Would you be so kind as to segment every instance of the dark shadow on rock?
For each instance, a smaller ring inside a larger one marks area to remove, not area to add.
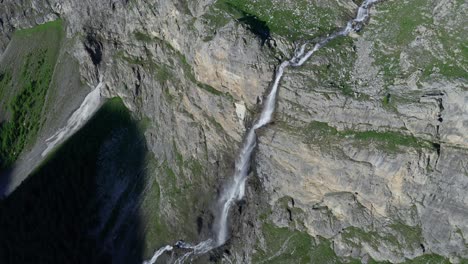
[[[243,12],[243,17],[239,18],[238,21],[247,25],[247,28],[253,33],[261,39],[261,46],[264,46],[266,43],[269,48],[277,47],[276,46],[276,42],[271,36],[269,26],[268,28],[267,23],[259,19],[256,16]]]
[[[1,200],[5,199],[7,195],[6,194],[10,185],[12,174],[12,172],[14,168],[8,168],[6,169],[0,169],[0,200]],[[0,162],[1,164],[1,160]]]
[[[103,46],[101,42],[99,41],[94,33],[88,33],[85,40],[84,45],[85,49],[88,53],[92,61],[95,66],[99,66],[102,60],[103,52]]]
[[[146,142],[140,127],[132,118],[120,99],[115,98],[108,101],[85,126],[57,149],[9,196],[0,202],[0,264],[53,263],[141,263],[143,259],[144,232],[141,224],[139,203],[143,191],[146,172],[145,168]]]

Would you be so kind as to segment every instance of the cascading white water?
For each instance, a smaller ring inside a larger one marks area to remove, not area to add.
[[[235,164],[235,170],[233,178],[229,185],[227,185],[222,194],[219,201],[221,210],[216,223],[216,241],[210,239],[202,242],[195,246],[191,246],[188,244],[177,242],[176,247],[193,250],[176,260],[176,263],[182,263],[192,255],[194,256],[204,254],[211,250],[224,244],[228,238],[228,220],[229,212],[233,204],[243,198],[245,191],[245,184],[248,174],[252,153],[257,143],[256,130],[268,124],[272,119],[275,108],[277,94],[280,82],[286,68],[290,66],[294,67],[298,67],[302,65],[318,50],[332,40],[338,37],[347,35],[353,31],[359,31],[362,27],[364,22],[368,19],[370,6],[381,0],[365,0],[358,9],[356,18],[348,22],[345,28],[332,34],[324,39],[315,44],[313,48],[306,53],[306,48],[309,43],[306,43],[296,50],[294,55],[290,60],[284,61],[277,68],[273,84],[265,102],[260,116],[247,133],[246,137]],[[153,256],[154,262],[162,253],[155,258]],[[167,245],[161,249],[167,248]],[[160,248],[156,253],[160,252]]]
[[[189,249],[193,251],[188,252],[181,257],[176,260],[174,264],[182,264],[192,255],[201,255],[206,253],[213,249],[215,247],[215,243],[212,239],[208,239],[208,240],[203,241],[198,244],[194,246],[191,245],[182,241],[178,241],[175,246],[182,249]]]
[[[67,125],[59,130],[52,136],[46,140],[47,148],[40,154],[44,157],[59,143],[82,127],[91,116],[96,112],[99,107],[101,103],[101,89],[104,84],[101,79],[100,82],[86,97],[80,106],[72,115],[67,122]]]
[[[164,253],[164,252],[173,250],[173,247],[169,245],[166,246],[156,251],[151,259],[147,261],[144,261],[143,264],[154,264],[159,257],[160,256]]]
[[[281,79],[284,73],[285,68],[291,64],[288,60],[281,63],[276,72],[275,79],[260,116],[248,133],[235,165],[235,172],[232,183],[228,185],[220,199],[221,206],[222,208],[217,225],[218,230],[216,244],[219,246],[225,243],[227,239],[227,222],[230,209],[233,203],[239,200],[244,196],[245,190],[245,183],[250,165],[251,156],[256,144],[256,136],[255,131],[267,124],[271,121],[274,112],[278,87]]]
[[[285,69],[289,66],[297,67],[302,65],[318,50],[329,42],[337,37],[347,35],[356,28],[361,28],[361,23],[368,19],[369,14],[368,7],[379,0],[365,0],[359,8],[357,17],[348,23],[344,29],[331,35],[318,43],[308,52],[304,55],[307,43],[302,45],[300,49],[296,50],[293,58],[287,61],[283,61],[277,69],[272,87],[259,119],[254,123],[253,127],[249,130],[240,153],[236,161],[235,170],[233,181],[225,190],[220,200],[222,205],[222,208],[218,223],[217,241],[216,242],[218,247],[226,242],[228,234],[228,217],[230,209],[233,203],[243,198],[245,191],[245,184],[250,164],[251,156],[256,144],[256,138],[255,131],[264,126],[270,122],[275,109],[277,91]]]

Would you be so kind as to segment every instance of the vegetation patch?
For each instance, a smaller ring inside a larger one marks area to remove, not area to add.
[[[303,132],[306,136],[309,142],[319,143],[324,145],[333,144],[337,138],[342,140],[347,139],[352,139],[356,145],[373,143],[377,147],[389,153],[396,153],[402,151],[401,147],[422,148],[432,148],[433,144],[429,142],[410,135],[406,135],[398,132],[388,131],[383,132],[377,131],[361,131],[349,130],[339,131],[336,129],[323,122],[314,121],[304,128]]]
[[[422,245],[424,240],[422,234],[421,226],[409,226],[399,222],[395,222],[388,226],[391,229],[387,232],[367,231],[354,227],[347,227],[342,234],[343,240],[354,247],[361,248],[363,242],[374,248],[376,250],[378,250],[379,246],[383,244],[388,244],[395,248],[400,253],[403,249],[412,250]],[[404,263],[444,263],[445,258],[435,255],[425,255],[412,260],[408,260]],[[381,262],[371,261],[371,263],[379,263]]]
[[[239,19],[248,17],[255,18],[255,21],[264,21],[264,26],[269,28],[271,32],[282,36],[292,41],[303,38],[309,38],[319,36],[337,29],[337,21],[344,21],[348,15],[343,8],[334,3],[312,3],[306,0],[290,1],[258,0],[259,1],[239,0],[219,0],[216,4],[218,8],[231,14],[235,19]]]
[[[266,250],[258,249],[256,254],[252,257],[255,263],[310,263],[312,259],[311,251],[314,246],[314,243],[312,239],[308,234],[297,231],[293,231],[286,228],[278,228],[271,224],[265,223],[262,228],[262,232],[264,236],[266,244]]]
[[[392,224],[389,227],[395,231],[397,236],[403,240],[404,240],[404,244],[409,247],[418,247],[423,241],[423,239],[422,230],[420,226],[409,226],[404,224],[400,222],[396,222]]]
[[[2,102],[4,97],[3,94],[6,89],[11,85],[12,78],[11,73],[7,72],[0,72],[0,102]],[[5,110],[6,110],[6,104],[2,104],[2,107],[5,107],[4,111]]]
[[[41,41],[45,41],[49,43],[49,44],[53,44],[56,40],[61,40],[61,37],[62,39],[64,35],[63,26],[63,21],[59,19],[54,21],[53,21],[42,24],[28,29],[24,29],[16,31],[14,34],[14,38],[17,37],[31,37],[36,38],[38,34],[42,36],[44,34],[49,36],[50,37],[54,37],[51,35],[55,35],[54,38],[56,39],[48,38],[44,40],[43,38]]]
[[[431,7],[427,1],[423,0],[412,0],[402,5],[395,2],[386,2],[379,4],[379,8],[382,12],[374,18],[379,23],[378,27],[370,25],[369,27],[374,30],[385,29],[386,34],[379,34],[379,37],[383,37],[383,39],[386,43],[390,43],[394,46],[399,47],[407,46],[413,41],[416,36],[416,30],[419,25],[428,25],[432,23],[432,19],[430,15],[428,15],[431,11]]]
[[[365,100],[369,97],[358,91],[356,86],[352,81],[351,76],[357,56],[355,51],[351,48],[354,46],[354,39],[350,37],[344,37],[340,36],[331,41],[322,48],[317,51],[312,60],[320,63],[307,63],[297,70],[307,82],[306,89],[314,89],[320,86],[320,90],[326,89],[343,95],[349,97],[353,97],[359,100]],[[302,67],[312,73],[302,74],[303,70]]]
[[[151,36],[145,33],[141,32],[137,31],[139,32],[135,32],[134,35],[136,40],[144,42],[150,42],[154,39]]]
[[[391,98],[392,100],[391,93],[390,95],[389,93],[385,95],[382,99],[382,103],[383,107],[388,108],[390,108]]]
[[[385,149],[390,152],[396,152],[399,150],[399,146],[411,147],[416,148],[420,148],[426,146],[430,146],[424,143],[424,141],[418,139],[412,136],[405,135],[397,132],[387,131],[388,132],[368,131],[362,131],[364,132],[348,130],[340,133],[346,137],[351,137],[359,142],[372,142]]]
[[[225,11],[221,10],[214,5],[211,5],[209,9],[202,17],[204,23],[205,23],[207,30],[208,28],[211,33],[209,33],[204,39],[204,41],[208,41],[212,40],[214,36],[220,28],[221,28],[228,24],[231,19],[231,18]]]
[[[262,233],[264,237],[265,245],[265,250],[256,246],[253,257],[253,263],[333,263],[337,264],[344,263],[361,263],[360,260],[349,258],[338,257],[334,251],[333,246],[331,241],[320,237],[314,239],[306,233],[286,228],[277,227],[269,223],[264,223],[262,227]],[[415,243],[419,245],[421,238],[420,228],[407,226],[399,223],[395,223],[390,226],[394,231],[400,232],[396,235],[372,231],[368,232],[355,227],[347,227],[342,234],[344,241],[355,247],[362,248],[361,242],[364,242],[378,250],[378,246],[382,243],[388,243],[396,248],[401,249]],[[435,254],[427,254],[411,260],[407,260],[403,263],[410,264],[423,264],[450,263],[448,259]],[[406,235],[404,243],[400,244],[398,240],[398,235]],[[380,263],[391,263],[386,261],[381,262],[370,259],[369,263],[375,264]],[[262,221],[267,221],[265,217]],[[286,202],[287,198],[285,200],[280,203]]]
[[[46,99],[47,92],[51,82],[62,36],[62,21],[55,21],[29,29],[17,31],[14,35],[12,42],[20,41],[26,43],[33,43],[34,48],[30,49],[26,54],[20,54],[25,57],[19,67],[13,66],[0,74],[0,92],[2,95],[6,93],[15,93],[9,102],[3,102],[7,107],[9,113],[8,120],[0,125],[0,170],[4,169],[12,165],[21,153],[23,149],[34,142],[43,121],[43,109]]]
[[[450,18],[439,18],[438,24],[435,24],[433,12],[434,7],[430,2],[423,0],[412,0],[402,5],[396,2],[390,1],[379,4],[380,15],[373,18],[378,22],[369,26],[369,30],[373,33],[368,35],[369,40],[375,43],[373,54],[375,65],[379,67],[387,87],[394,84],[395,80],[408,78],[411,73],[421,71],[420,81],[430,79],[432,75],[441,75],[449,79],[466,78],[466,63],[468,55],[464,50],[466,46],[466,41],[462,41],[459,36],[466,35],[466,31],[461,24],[448,23],[447,19],[459,16],[460,7],[452,6]],[[405,60],[406,69],[402,69],[400,60]],[[425,39],[417,44],[416,38]],[[405,58],[401,57],[402,53],[405,53]],[[425,45],[421,45],[424,41]]]
[[[256,252],[253,256],[253,263],[272,263],[285,264],[289,263],[293,264],[320,263],[357,263],[355,260],[346,258],[339,258],[335,253],[332,247],[332,243],[328,240],[320,237],[314,239],[306,233],[286,228],[277,227],[269,223],[264,223],[262,227],[262,231],[265,241],[265,249],[262,249],[256,246]]]
[[[450,264],[451,262],[446,258],[442,256],[434,254],[426,254],[428,255],[423,255],[414,259],[405,261],[405,264]]]
[[[172,72],[169,66],[164,64],[161,65],[157,67],[156,68],[156,76],[157,80],[161,83],[164,83],[170,80],[173,76]]]
[[[383,243],[387,243],[397,248],[401,248],[400,244],[397,237],[391,234],[384,233],[380,233],[375,231],[371,231],[367,232],[359,228],[353,227],[348,227],[342,234],[343,239],[350,244],[360,248],[362,242],[364,242],[371,246],[377,251],[379,246]]]

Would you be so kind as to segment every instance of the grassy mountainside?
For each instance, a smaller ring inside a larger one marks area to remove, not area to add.
[[[257,1],[235,0],[219,0],[215,5],[211,12],[208,13],[206,17],[214,26],[221,26],[228,21],[222,11],[225,11],[241,22],[246,22],[254,29],[255,33],[263,33],[258,31],[260,24],[269,29],[273,34],[281,36],[288,40],[292,41],[305,38],[311,38],[319,36],[329,32],[335,29],[342,23],[343,19],[352,15],[344,8],[334,1],[317,1],[313,4],[306,0],[292,1],[279,1],[263,0]],[[249,21],[254,22],[254,27]]]
[[[2,59],[0,66],[0,115],[0,171],[12,165],[24,149],[34,143],[37,134],[43,121],[43,111],[48,90],[51,83],[63,36],[62,21],[58,20],[41,25],[31,29],[17,31],[14,35],[6,55]]]

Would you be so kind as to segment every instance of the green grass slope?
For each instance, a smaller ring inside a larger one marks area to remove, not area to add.
[[[21,153],[23,149],[33,143],[43,120],[43,109],[49,87],[53,77],[55,66],[63,37],[62,21],[58,20],[32,28],[15,32],[13,38],[0,63],[0,171],[12,165]]]

